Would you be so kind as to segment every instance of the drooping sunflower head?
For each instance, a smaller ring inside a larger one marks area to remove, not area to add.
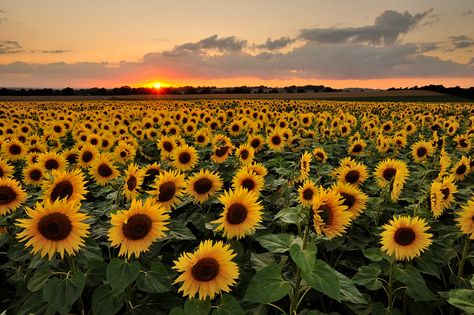
[[[27,247],[32,246],[32,254],[40,253],[42,257],[48,255],[49,260],[58,252],[63,259],[65,252],[71,256],[75,254],[84,244],[84,239],[89,233],[90,225],[84,222],[88,215],[79,212],[79,204],[67,203],[65,199],[61,199],[51,203],[47,200],[44,204],[38,202],[34,209],[27,209],[28,218],[17,220],[17,225],[25,229],[16,236],[21,241],[27,241],[25,245]]]
[[[320,189],[313,199],[312,210],[312,226],[317,234],[324,234],[326,237],[331,238],[343,235],[351,221],[352,213],[347,210],[347,206],[343,205],[344,199],[338,194],[331,190]]]
[[[57,200],[65,199],[69,203],[76,203],[84,199],[87,192],[85,188],[85,183],[84,176],[80,170],[76,169],[69,172],[67,171],[56,171],[56,170],[52,172],[52,181],[44,181],[43,188],[44,200],[49,200],[50,204]]]
[[[194,201],[200,203],[204,202],[207,200],[222,188],[222,181],[218,174],[201,168],[200,172],[194,175],[188,179],[188,185],[187,183],[186,193],[193,198]]]
[[[249,171],[245,169],[240,169],[236,174],[233,179],[233,188],[235,189],[239,187],[243,188],[256,193],[258,195],[264,186],[264,179],[253,171]]]
[[[106,185],[112,180],[119,176],[119,172],[112,162],[108,154],[102,154],[93,161],[90,167],[90,171],[96,183],[102,186]]]
[[[20,184],[16,180],[7,178],[0,178],[0,215],[2,216],[16,210],[22,203],[26,201],[27,196],[26,192],[22,189]]]
[[[317,194],[318,190],[313,181],[309,180],[306,180],[303,184],[303,185],[298,188],[298,200],[302,206],[311,206],[313,201],[313,197]]]
[[[321,147],[316,147],[312,152],[314,157],[316,161],[322,163],[320,162],[324,162],[327,160],[328,156],[324,149]]]
[[[263,178],[267,175],[268,172],[266,167],[263,164],[254,162],[251,164],[249,164],[242,167],[242,169],[244,169],[250,172],[250,171],[255,173]]]
[[[310,169],[310,164],[312,159],[312,155],[309,152],[305,151],[302,155],[300,159],[300,173],[299,178],[301,181],[307,179],[309,175]]]
[[[184,282],[177,292],[183,292],[183,295],[192,298],[198,294],[201,301],[208,297],[212,300],[216,294],[223,292],[229,292],[231,286],[235,285],[239,275],[239,270],[237,264],[231,260],[237,255],[231,250],[229,245],[224,245],[221,241],[217,241],[214,245],[211,240],[207,240],[200,243],[199,248],[192,253],[183,253],[175,263],[174,269],[181,273],[174,283]]]
[[[119,256],[126,255],[129,259],[133,254],[137,259],[141,253],[147,251],[153,242],[165,236],[165,232],[169,229],[165,226],[169,223],[169,215],[166,210],[149,197],[145,202],[138,200],[132,200],[129,210],[123,210],[111,215],[111,227],[108,234],[109,239],[113,247],[120,247]]]
[[[164,171],[155,179],[155,183],[151,186],[154,190],[150,191],[149,194],[154,195],[156,198],[157,203],[164,207],[167,211],[181,202],[180,197],[184,192],[186,188],[186,184],[184,175],[176,171]]]
[[[173,155],[173,166],[177,169],[181,171],[186,171],[190,170],[197,164],[198,160],[198,152],[193,146],[184,145],[175,149]]]
[[[458,192],[455,182],[456,181],[455,176],[451,175],[452,176],[447,176],[442,179],[441,184],[440,190],[442,194],[442,201],[441,199],[442,208],[445,209],[449,208],[451,206],[455,199],[454,194]]]
[[[442,185],[440,181],[436,180],[434,180],[431,185],[430,194],[430,205],[431,211],[434,217],[437,218],[442,215],[444,209],[443,204],[443,195],[441,191]]]
[[[127,169],[125,173],[124,186],[124,195],[127,200],[131,200],[135,199],[142,184],[145,176],[144,170],[140,169],[136,164],[130,164]]]
[[[426,222],[423,218],[406,216],[398,216],[389,221],[389,223],[383,226],[384,230],[381,234],[382,240],[381,238],[382,250],[384,251],[389,255],[394,255],[396,260],[410,260],[416,257],[419,257],[424,250],[427,249],[432,242],[431,240],[432,234],[426,232],[429,228]]]
[[[145,172],[144,183],[147,185],[154,182],[156,177],[159,176],[162,171],[161,166],[161,165],[155,162],[153,164],[149,164],[145,169]]]
[[[457,212],[458,216],[455,220],[457,221],[457,225],[461,230],[463,233],[468,235],[469,239],[474,239],[474,198],[471,198],[466,204],[462,206],[462,210]]]
[[[347,211],[349,211],[352,215],[351,220],[357,217],[364,211],[366,207],[366,203],[369,197],[356,186],[339,182],[330,189],[341,196],[343,201],[342,204],[347,207]]]
[[[214,229],[217,231],[223,231],[223,235],[228,239],[236,238],[238,239],[254,233],[256,228],[261,223],[263,212],[262,213],[263,208],[258,200],[258,195],[254,192],[249,192],[248,190],[239,187],[233,191],[228,191],[219,197],[219,201],[224,205],[224,209],[219,218],[212,222],[219,225]]]

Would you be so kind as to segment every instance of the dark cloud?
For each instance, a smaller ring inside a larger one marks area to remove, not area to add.
[[[375,20],[373,25],[360,27],[338,28],[323,28],[303,29],[300,34],[300,37],[306,40],[313,41],[320,43],[367,43],[377,45],[383,44],[387,45],[394,44],[401,35],[406,33],[416,27],[422,19],[432,13],[432,8],[430,10],[412,15],[412,14],[406,11],[402,13],[394,10],[387,10],[380,14]]]
[[[16,41],[6,40],[2,40],[4,41],[0,41],[0,55],[3,54],[13,54],[21,52],[25,51],[24,50],[20,44]]]
[[[55,50],[32,50],[31,52],[35,53],[37,52],[45,54],[60,54],[67,53],[71,52],[71,50],[65,49],[57,49]]]
[[[255,46],[256,48],[268,50],[277,50],[283,48],[287,46],[295,41],[296,40],[288,37],[281,37],[281,38],[273,40],[270,38],[267,39],[265,43],[258,45]]]
[[[168,54],[173,55],[179,55],[197,51],[217,50],[217,51],[225,53],[228,52],[235,52],[240,51],[247,46],[247,40],[241,40],[234,36],[225,37],[219,38],[218,35],[214,35],[203,39],[197,42],[191,43],[187,43],[177,46],[172,50],[167,52]]]
[[[465,16],[474,14],[474,11],[472,10],[468,10],[461,13],[464,17]]]
[[[427,42],[425,43],[420,43],[416,46],[418,46],[418,52],[420,53],[424,53],[434,51],[441,49],[441,46],[439,42]]]
[[[460,35],[458,36],[453,36],[449,37],[450,42],[452,47],[447,50],[451,51],[459,49],[463,49],[468,48],[474,46],[474,39],[464,35]]]

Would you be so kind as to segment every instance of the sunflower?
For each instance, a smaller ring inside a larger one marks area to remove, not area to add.
[[[469,152],[472,147],[472,145],[470,137],[467,135],[459,135],[455,137],[454,140],[457,144],[457,149],[460,151],[465,152]]]
[[[244,169],[248,171],[251,171],[255,173],[263,178],[267,175],[268,172],[266,167],[263,164],[254,162],[251,164],[249,164],[242,167],[242,169]]]
[[[430,207],[434,217],[437,218],[442,215],[444,209],[443,206],[443,195],[441,191],[441,189],[442,185],[440,181],[436,180],[434,180],[431,185],[430,194]]]
[[[344,183],[348,183],[354,185],[361,185],[368,177],[368,173],[367,168],[364,164],[356,162],[353,163],[355,164],[351,165],[342,166],[339,173],[338,177],[339,181],[343,182]]]
[[[120,247],[119,256],[126,255],[129,259],[133,254],[137,259],[141,253],[147,251],[151,244],[160,238],[165,237],[165,232],[169,229],[165,226],[169,223],[170,216],[166,213],[166,209],[161,206],[151,199],[147,198],[144,203],[140,200],[132,200],[129,210],[123,210],[111,215],[111,227],[108,233],[108,237],[113,247]]]
[[[120,141],[113,151],[115,161],[119,162],[120,163],[125,163],[131,160],[133,160],[136,154],[136,148],[130,144],[127,143],[123,141]]]
[[[361,139],[353,142],[349,148],[348,152],[352,155],[359,155],[363,154],[363,152],[367,145],[365,141]]]
[[[174,261],[175,265],[173,268],[180,273],[179,277],[175,280],[174,284],[184,282],[177,292],[183,292],[183,295],[192,298],[199,294],[199,297],[202,301],[208,297],[212,299],[218,294],[222,292],[230,292],[230,286],[235,285],[239,275],[239,270],[237,264],[231,260],[237,255],[230,249],[230,245],[224,245],[222,241],[217,241],[214,245],[212,240],[207,240],[200,243],[199,247],[194,253],[182,253],[178,260]]]
[[[312,155],[309,152],[305,151],[302,155],[300,159],[300,171],[299,180],[302,181],[308,178],[309,176],[310,168],[310,164],[312,159]]]
[[[392,201],[397,201],[408,177],[409,177],[409,172],[408,167],[405,162],[401,160],[391,159],[386,159],[377,165],[375,172],[376,179],[378,186],[382,188],[390,186],[391,198]]]
[[[125,173],[124,192],[125,198],[130,201],[136,198],[138,194],[138,191],[143,182],[145,174],[144,170],[140,169],[136,164],[130,164],[127,169]]]
[[[44,177],[44,171],[40,165],[36,164],[30,164],[30,165],[23,169],[22,173],[23,175],[23,179],[24,183],[35,186],[40,186]]]
[[[145,173],[144,182],[147,184],[154,182],[155,178],[162,172],[161,165],[155,162],[152,164],[147,165],[145,169]]]
[[[219,175],[204,169],[201,169],[199,173],[196,174],[189,178],[187,184],[186,193],[193,198],[194,202],[201,203],[207,200],[222,188],[222,180]]]
[[[14,211],[26,200],[27,196],[26,192],[22,189],[20,184],[16,180],[7,178],[0,178],[0,215],[2,216]]]
[[[209,143],[210,139],[208,130],[204,129],[200,129],[194,136],[194,139],[196,144],[202,147],[206,146]]]
[[[267,138],[267,143],[269,148],[275,151],[282,151],[285,145],[286,144],[282,134],[279,130],[274,130],[274,131],[270,133],[270,134]]]
[[[458,227],[460,228],[463,233],[468,235],[470,239],[474,239],[474,198],[471,198],[466,205],[462,206],[462,211],[459,211],[458,214],[459,216],[455,219],[457,222]]]
[[[50,152],[42,153],[38,156],[37,163],[46,170],[48,171],[57,170],[64,170],[66,167],[67,162],[64,156],[53,151],[48,151]]]
[[[85,145],[79,150],[78,155],[78,165],[84,168],[86,168],[90,166],[93,162],[96,157],[99,156],[99,152],[97,148],[91,145]]]
[[[389,255],[395,255],[395,260],[410,260],[416,257],[419,257],[424,250],[430,246],[432,234],[426,232],[429,228],[426,222],[423,218],[406,216],[398,216],[389,221],[389,223],[383,226],[384,230],[381,234],[381,241],[382,247],[380,248]]]
[[[369,197],[356,186],[339,182],[330,189],[333,191],[341,195],[343,200],[342,206],[343,205],[348,207],[346,211],[349,211],[352,215],[351,219],[358,217],[365,209],[368,198]]]
[[[186,187],[185,176],[176,171],[164,171],[155,179],[155,183],[151,187],[155,189],[151,191],[150,190],[149,194],[156,196],[158,204],[162,205],[166,210],[169,210],[176,205],[181,202],[180,197],[183,193]]]
[[[104,186],[112,180],[119,176],[119,172],[115,166],[112,163],[108,154],[102,154],[97,158],[93,161],[90,167],[90,171],[96,183],[101,186]]]
[[[431,142],[427,141],[419,141],[412,145],[412,149],[411,150],[413,158],[416,163],[420,163],[426,160],[427,160],[427,158],[433,154],[434,150],[433,146],[432,146]]]
[[[261,223],[263,212],[262,213],[263,208],[258,200],[258,194],[249,191],[239,187],[232,191],[226,191],[218,200],[224,205],[224,209],[219,218],[212,222],[219,225],[214,229],[217,231],[223,230],[223,236],[229,239],[235,238],[239,239],[247,235],[254,234],[256,227]]]
[[[233,179],[233,188],[235,189],[239,187],[247,189],[249,191],[259,194],[262,189],[263,189],[264,185],[264,179],[260,176],[253,172],[244,169],[240,169],[236,174]]]
[[[439,160],[440,167],[440,171],[438,177],[439,178],[440,178],[446,175],[447,171],[451,165],[451,159],[449,155],[445,150],[443,147],[440,154],[440,162]]]
[[[352,214],[351,212],[347,211],[347,206],[343,205],[344,200],[342,196],[331,190],[320,189],[313,199],[312,210],[312,221],[315,232],[319,235],[324,234],[327,238],[332,238],[336,236],[341,236],[345,231],[351,220]]]
[[[298,200],[302,206],[311,206],[312,204],[314,195],[316,195],[318,191],[318,189],[315,185],[313,181],[309,180],[306,180],[303,184],[303,185],[298,188]]]
[[[455,164],[451,170],[452,174],[454,175],[456,180],[464,180],[464,179],[470,171],[470,159],[464,156],[462,156],[460,160]]]
[[[237,149],[236,153],[238,156],[241,163],[241,164],[245,165],[251,163],[254,157],[254,150],[252,146],[248,144],[243,144]]]
[[[50,260],[55,253],[59,253],[62,259],[65,252],[71,256],[84,245],[84,238],[88,236],[90,225],[84,222],[88,217],[87,215],[79,212],[80,204],[68,203],[63,199],[50,203],[48,199],[44,205],[41,203],[37,203],[34,209],[27,209],[26,212],[29,218],[17,220],[17,226],[25,229],[16,236],[21,241],[26,241],[26,247],[33,246],[32,250],[32,254],[40,253],[41,257],[47,256]]]
[[[69,167],[71,167],[75,165],[78,161],[78,153],[76,149],[74,147],[73,149],[69,149],[65,151],[64,150],[61,154],[67,162]]]
[[[265,142],[264,138],[260,135],[252,135],[252,136],[248,138],[247,142],[255,151],[256,152],[260,151],[262,149]]]
[[[13,176],[14,170],[13,166],[11,165],[6,161],[0,157],[0,178],[8,178]]]
[[[52,173],[53,177],[53,181],[44,181],[43,187],[44,199],[49,201],[52,203],[57,200],[65,199],[69,203],[76,203],[80,201],[86,199],[84,195],[88,192],[85,188],[85,182],[84,177],[81,171],[77,169],[69,172],[65,171],[57,171],[55,169]]]
[[[158,142],[157,145],[158,147],[161,151],[161,156],[164,157],[171,157],[173,153],[173,152],[177,146],[174,137],[164,136],[162,136]]]
[[[324,162],[327,160],[328,156],[324,149],[321,147],[316,147],[312,152],[312,153],[314,157],[317,162]]]
[[[175,149],[173,155],[173,166],[177,169],[181,171],[186,171],[190,170],[197,164],[198,160],[198,152],[193,146],[184,145]]]
[[[232,145],[229,145],[227,144],[223,146],[213,147],[213,153],[211,157],[214,163],[219,164],[225,162],[231,153],[233,148],[232,149]]]
[[[8,142],[3,144],[2,144],[1,148],[2,152],[7,159],[11,161],[16,161],[24,158],[27,152],[24,144],[21,142],[17,140],[12,140]]]
[[[449,208],[455,200],[454,195],[457,191],[457,187],[455,183],[455,178],[452,174],[451,176],[444,177],[441,182],[440,191],[441,189],[442,197],[442,208],[445,209]]]

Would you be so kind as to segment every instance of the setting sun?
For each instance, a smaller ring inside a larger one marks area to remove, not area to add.
[[[152,87],[156,89],[160,89],[162,85],[161,84],[160,82],[154,82],[152,85]]]

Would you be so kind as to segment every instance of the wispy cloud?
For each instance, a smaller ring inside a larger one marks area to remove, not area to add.
[[[0,42],[0,55],[3,54],[13,54],[23,52],[24,50],[20,44],[20,43],[16,41],[7,40],[3,40],[1,41]]]
[[[465,11],[460,14],[464,16],[473,15],[474,13],[474,11],[470,9],[470,10]]]

